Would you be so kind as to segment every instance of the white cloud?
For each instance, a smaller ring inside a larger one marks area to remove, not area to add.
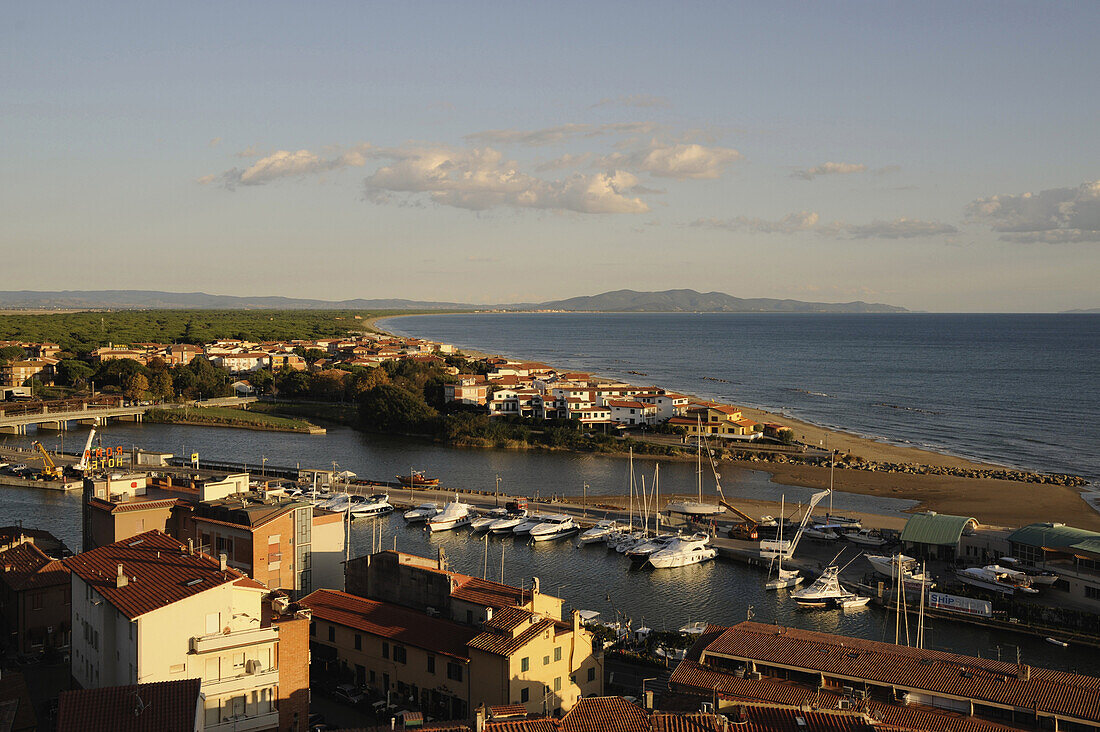
[[[604,98],[592,106],[592,108],[607,106],[637,107],[644,108],[669,108],[672,106],[670,102],[667,98],[660,96],[648,94],[633,94]]]
[[[806,180],[812,180],[818,176],[829,175],[841,175],[867,172],[867,166],[863,164],[842,163],[834,162],[827,162],[811,168],[795,170],[790,176]]]
[[[605,165],[646,173],[654,176],[678,179],[712,179],[720,177],[728,166],[743,157],[737,150],[721,147],[709,147],[693,143],[687,144],[665,144],[654,140],[642,148],[626,153],[615,153],[602,158]]]
[[[380,168],[364,180],[369,199],[386,202],[395,193],[426,193],[435,203],[474,210],[502,207],[576,211],[582,213],[641,213],[650,210],[643,200],[626,195],[639,181],[629,172],[615,171],[590,175],[575,174],[562,180],[546,180],[518,171],[514,162],[505,160],[501,153],[491,148],[457,149],[440,146],[401,148],[379,152],[380,156],[392,159],[393,163]]]
[[[769,234],[777,233],[788,234],[803,232],[812,232],[822,236],[852,239],[904,239],[952,234],[957,233],[956,227],[945,223],[904,218],[889,221],[875,220],[868,224],[854,224],[838,221],[827,223],[822,222],[818,213],[803,211],[775,220],[745,217],[737,217],[729,219],[700,219],[692,222],[690,226]]]
[[[245,169],[234,168],[219,175],[204,176],[197,181],[204,185],[220,181],[225,187],[232,189],[237,185],[263,185],[285,177],[299,177],[347,167],[362,167],[366,162],[366,157],[372,146],[361,145],[330,158],[323,158],[317,154],[305,149],[294,152],[282,150],[277,151],[258,160]]]
[[[1100,241],[1100,180],[1084,183],[1074,188],[1059,188],[1018,195],[998,195],[972,202],[966,211],[971,219],[986,223],[995,231],[1001,233],[1002,240],[1024,243],[1067,243]]]

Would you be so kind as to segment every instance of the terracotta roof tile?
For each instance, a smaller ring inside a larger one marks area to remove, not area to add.
[[[131,619],[227,583],[240,581],[245,575],[234,569],[220,570],[218,560],[198,552],[190,555],[183,544],[159,531],[154,530],[62,560],[66,567],[91,586],[117,609]],[[124,586],[116,587],[117,567],[121,564],[128,579]]]
[[[1029,668],[1026,674],[1015,664],[828,634],[749,622],[744,622],[724,632],[703,651],[704,662],[709,654],[753,660],[825,673],[830,675],[941,693],[1007,706],[1031,709],[1050,715],[1056,714],[1100,723],[1100,679],[1040,668]]]
[[[301,605],[311,609],[315,618],[338,624],[415,647],[461,659],[468,659],[467,643],[479,633],[477,629],[451,621],[438,618],[398,605],[371,600],[335,590],[321,589],[308,595],[300,601]]]
[[[550,619],[542,619],[514,637],[510,634],[503,634],[492,632],[485,632],[478,635],[469,641],[469,647],[498,655],[510,655],[524,646],[543,632],[551,630],[556,624]]]
[[[0,553],[0,581],[15,591],[60,585],[69,583],[69,572],[59,560],[53,560],[32,543],[23,543]]]
[[[602,732],[650,732],[650,725],[645,710],[620,697],[593,697],[581,699],[562,719],[561,725],[563,732],[594,732],[598,729]]]
[[[58,702],[57,732],[190,732],[196,728],[201,679],[196,678],[173,681],[61,692]]]

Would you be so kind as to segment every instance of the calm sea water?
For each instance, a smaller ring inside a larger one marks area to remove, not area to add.
[[[915,314],[849,315],[747,314],[499,314],[433,315],[383,320],[387,329],[480,350],[537,360],[644,384],[655,384],[701,396],[777,411],[826,426],[833,426],[899,444],[920,446],[1017,467],[1079,474],[1096,481],[1100,472],[1100,315],[999,315]]]

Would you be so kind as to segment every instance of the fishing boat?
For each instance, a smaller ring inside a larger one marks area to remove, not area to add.
[[[428,520],[428,527],[431,532],[445,531],[470,524],[476,515],[471,505],[459,501],[456,496],[455,500],[447,504],[441,512]]]
[[[369,517],[385,515],[394,511],[394,507],[389,503],[387,494],[379,494],[370,496],[350,495],[350,510],[353,516],[358,517]]]
[[[432,478],[426,477],[422,471],[411,470],[410,474],[406,475],[399,475],[395,476],[397,480],[401,485],[411,487],[427,487],[438,486],[440,482],[440,478]]]
[[[529,534],[532,540],[537,542],[551,540],[573,535],[579,532],[580,528],[570,516],[559,514],[544,517],[543,522],[530,529]]]
[[[493,523],[500,519],[507,517],[509,512],[504,508],[495,508],[483,515],[479,516],[471,521],[470,525],[470,530],[474,532],[488,531]]]
[[[802,607],[822,607],[837,606],[841,600],[852,597],[853,593],[848,592],[840,585],[839,578],[840,568],[836,565],[831,565],[809,586],[791,593],[791,597]]]
[[[687,537],[676,536],[668,546],[652,553],[648,558],[648,564],[656,569],[681,567],[702,563],[714,559],[718,553],[713,547],[708,546],[709,538],[704,534],[697,534]]]
[[[884,546],[890,542],[877,531],[867,528],[863,528],[858,531],[843,534],[844,538],[853,543],[863,546],[878,547]]]
[[[983,567],[972,567],[957,571],[955,576],[963,583],[983,589],[987,589],[1007,595],[1012,595],[1018,592],[1025,594],[1035,594],[1039,591],[1032,587],[1030,580],[1025,573],[997,565],[988,565]]]
[[[511,512],[489,524],[488,529],[491,533],[496,534],[512,533],[514,528],[527,520],[527,511],[524,510],[516,512]]]
[[[407,511],[403,514],[403,518],[410,523],[426,521],[441,512],[436,503],[422,503],[416,507]]]
[[[613,520],[603,520],[598,523],[581,534],[579,538],[579,543],[583,544],[587,544],[603,542],[618,528],[617,522]]]

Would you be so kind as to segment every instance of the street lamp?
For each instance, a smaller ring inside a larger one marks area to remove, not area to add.
[[[589,488],[589,484],[586,482],[584,482],[582,492],[583,497],[582,500],[583,518],[587,518],[587,489]]]

